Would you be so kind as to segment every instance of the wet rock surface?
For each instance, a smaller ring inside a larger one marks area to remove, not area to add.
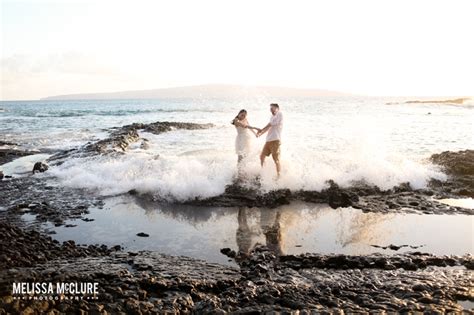
[[[340,187],[332,181],[328,181],[329,188],[318,191],[291,191],[287,189],[272,191],[263,194],[260,190],[234,184],[227,186],[224,193],[218,196],[205,199],[197,199],[188,201],[185,203],[199,206],[240,207],[264,207],[273,208],[290,203],[292,201],[302,201],[314,203],[328,203],[332,208],[351,207],[367,212],[395,213],[393,212],[434,214],[474,214],[474,210],[455,206],[450,206],[436,201],[435,197],[436,191],[424,189],[413,190],[408,183],[402,184],[389,190],[382,191],[378,187],[361,184],[346,188]]]
[[[449,176],[448,180],[444,182],[433,180],[430,182],[432,187],[449,195],[453,195],[464,196],[474,198],[474,150],[465,150],[456,152],[446,151],[439,154],[435,154],[431,156],[431,161],[434,163],[442,166],[444,170]]]
[[[32,266],[18,266],[0,271],[1,310],[8,312],[31,309],[35,311],[83,312],[94,311],[101,314],[119,313],[152,314],[167,312],[175,313],[272,312],[284,312],[309,311],[338,313],[351,312],[460,312],[462,308],[458,301],[474,301],[472,282],[472,257],[436,256],[418,253],[395,256],[373,255],[367,256],[325,255],[311,254],[279,257],[264,247],[259,247],[243,259],[237,259],[240,268],[218,265],[184,257],[168,256],[153,252],[119,252],[107,250],[96,255],[71,258],[66,254],[54,259],[36,263]],[[99,282],[98,300],[81,300],[47,301],[47,306],[32,300],[15,300],[11,295],[12,280],[30,282],[48,281],[59,282]],[[69,251],[67,243],[64,248]]]
[[[33,151],[29,151],[16,149],[4,148],[0,148],[0,165],[10,162],[20,157],[29,156],[27,155],[37,154],[41,152]]]
[[[32,172],[34,175],[37,171],[38,172],[42,173],[47,171],[49,168],[50,167],[46,164],[42,162],[36,162],[33,167]]]
[[[20,178],[14,178],[7,180],[0,181],[0,210],[0,220],[4,220],[21,226],[26,223],[20,218],[26,214],[34,216],[34,220],[29,224],[36,225],[47,222],[57,226],[63,225],[66,220],[84,218],[89,212],[88,207],[93,206],[101,207],[103,203],[102,199],[93,195],[91,192],[59,186],[52,183],[43,178],[39,178],[35,176],[28,176]]]
[[[29,229],[23,229],[4,221],[0,221],[0,232],[2,236],[0,243],[0,270],[21,267],[29,267],[57,259],[61,259],[83,257],[91,257],[108,255],[112,251],[106,246],[101,246],[91,245],[87,247],[77,245],[72,240],[61,243],[35,230]]]

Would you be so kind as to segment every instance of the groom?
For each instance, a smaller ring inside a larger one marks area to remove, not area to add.
[[[271,154],[276,166],[277,175],[280,176],[280,146],[281,136],[283,124],[283,116],[279,109],[279,105],[275,103],[270,104],[270,109],[272,116],[269,123],[262,129],[257,133],[257,138],[263,134],[268,131],[265,144],[262,150],[260,157],[262,168],[266,157]]]

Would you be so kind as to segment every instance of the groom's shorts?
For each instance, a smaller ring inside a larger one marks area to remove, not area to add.
[[[280,155],[280,142],[279,140],[276,140],[272,141],[266,142],[262,150],[262,155],[267,156],[268,156],[271,154],[273,159],[279,161]]]

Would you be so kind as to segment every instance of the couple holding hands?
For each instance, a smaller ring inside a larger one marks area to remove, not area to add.
[[[283,117],[278,104],[272,103],[270,106],[270,110],[272,115],[268,124],[262,129],[249,125],[247,118],[247,111],[243,108],[231,122],[235,127],[237,131],[237,135],[235,143],[235,147],[238,158],[238,162],[239,164],[245,157],[249,155],[251,149],[252,135],[259,137],[264,134],[267,133],[266,141],[260,155],[261,166],[263,166],[266,156],[272,155],[275,164],[278,177],[279,177],[281,168],[280,163],[280,146],[283,123]]]

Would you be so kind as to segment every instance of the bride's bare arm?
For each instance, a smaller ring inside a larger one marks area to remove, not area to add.
[[[246,128],[253,130],[251,131],[255,130],[260,131],[260,128],[254,127],[248,124],[247,124]]]

